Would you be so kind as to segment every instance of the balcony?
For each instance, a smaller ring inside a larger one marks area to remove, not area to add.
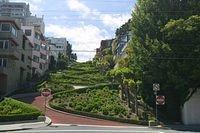
[[[8,69],[4,67],[0,67],[0,73],[7,74],[8,74]]]
[[[21,31],[18,32],[18,36],[17,37],[15,36],[10,32],[1,32],[0,30],[0,38],[5,39],[9,39],[13,41],[16,45],[18,45],[22,44],[22,38],[20,38],[22,33]]]
[[[19,60],[20,58],[20,53],[17,49],[13,49],[9,48],[11,49],[0,49],[0,57],[6,58],[10,58],[15,60]]]
[[[31,63],[32,68],[39,69],[39,63],[34,61],[32,61],[32,65]]]

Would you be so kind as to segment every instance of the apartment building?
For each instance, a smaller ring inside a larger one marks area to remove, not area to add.
[[[60,53],[66,55],[67,47],[69,45],[70,45],[68,41],[67,42],[66,38],[58,38],[50,37],[46,38],[46,39],[50,45],[51,49],[52,57],[53,55],[56,61],[58,58],[58,54]]]
[[[8,17],[0,17],[0,95],[8,94],[9,93],[13,91],[25,83],[30,80],[31,74],[31,60],[32,52],[27,50],[32,49],[33,45],[32,44],[26,36],[24,35],[19,22],[18,23],[15,19]]]
[[[96,55],[103,56],[103,50],[108,48],[112,50],[112,43],[114,39],[108,39],[106,40],[102,40],[99,48],[96,49]]]
[[[126,48],[131,37],[131,31],[127,31],[123,33],[118,35],[116,38],[117,45],[115,51],[115,55],[118,56],[125,56],[125,48]]]
[[[33,44],[32,55],[32,73],[35,78],[36,75],[36,77],[44,75],[48,68],[49,58],[48,60],[49,49],[48,45],[45,41],[44,36],[43,37],[45,30],[45,25],[43,19],[43,17],[32,16],[29,7],[30,9],[29,4],[17,2],[9,2],[9,0],[2,0],[0,3],[0,16],[8,16],[19,20],[21,24],[20,24],[25,34],[31,42]],[[28,50],[31,51],[31,50],[32,49]]]
[[[40,31],[43,35],[45,32],[45,25],[43,16],[41,17],[37,17],[36,15],[34,16],[28,16],[22,20],[22,26],[36,26],[39,30],[40,28]]]
[[[33,44],[34,45],[32,57],[33,58],[32,65],[32,72],[34,76],[38,77],[43,76],[48,69],[49,67],[49,51],[50,49],[48,44],[45,39],[44,34],[45,30],[45,26],[43,18],[44,17],[40,18],[35,15],[36,16],[32,16],[26,17],[26,18],[22,20],[22,29],[27,37],[28,37]]]
[[[49,47],[47,42],[46,44],[45,36],[44,38],[43,34],[40,29],[40,26],[22,26],[22,29],[25,34],[29,39],[34,46],[33,45],[32,54],[32,72],[33,76],[39,77],[43,75],[48,70],[49,60],[49,52],[50,48]]]
[[[18,2],[9,2],[9,0],[1,0],[0,3],[0,16],[7,16],[19,19],[23,19],[23,18],[31,16],[31,14],[29,4]]]
[[[48,43],[50,49],[49,56],[53,57],[56,61],[58,57],[56,50],[57,47],[56,44],[52,43],[50,39],[46,38],[46,42]]]

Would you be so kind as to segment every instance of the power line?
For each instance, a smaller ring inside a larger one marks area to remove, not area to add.
[[[198,57],[182,57],[184,58],[180,57],[149,57],[153,59],[166,60],[200,60],[200,58]]]
[[[43,50],[47,52],[52,51],[56,51],[54,52],[59,51],[67,51],[67,49],[65,50],[53,50],[49,49],[51,50],[46,50],[42,49],[41,50],[31,49],[15,49],[18,51],[32,51],[36,52],[34,51],[38,52],[42,52],[40,51]],[[97,52],[94,50],[72,50],[72,52]],[[9,50],[8,49],[8,51],[9,51]]]

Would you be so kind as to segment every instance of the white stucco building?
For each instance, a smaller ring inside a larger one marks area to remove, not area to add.
[[[41,76],[48,70],[49,60],[49,47],[45,40],[45,39],[42,32],[41,33],[40,27],[34,26],[22,26],[22,30],[23,30],[25,34],[34,45],[34,48],[32,50],[32,71],[33,75],[35,74],[39,74],[37,75]]]
[[[0,16],[6,16],[19,19],[23,19],[23,18],[31,16],[31,14],[29,4],[24,3],[20,2],[9,2],[9,0],[1,0],[0,3]]]
[[[182,120],[185,125],[200,125],[200,89],[198,89],[197,92],[195,92],[192,96],[184,105],[182,109]]]
[[[51,46],[51,50],[50,50],[52,55],[53,55],[56,61],[58,58],[58,54],[60,53],[66,55],[67,45],[68,47],[69,43],[66,39],[67,38],[59,38],[49,37],[45,39],[48,41],[50,48]]]

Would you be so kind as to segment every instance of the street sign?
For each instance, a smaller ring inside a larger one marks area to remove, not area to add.
[[[156,104],[159,105],[164,105],[165,103],[165,96],[159,95],[157,96],[156,97]]]
[[[153,86],[153,90],[155,91],[159,91],[160,89],[160,84],[154,83]]]
[[[51,90],[47,88],[44,88],[41,93],[42,96],[47,97],[51,95]]]

